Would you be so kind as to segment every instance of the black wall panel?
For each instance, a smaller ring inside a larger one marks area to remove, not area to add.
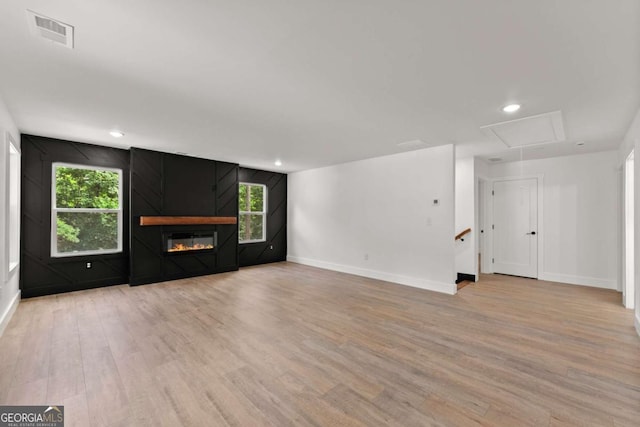
[[[21,267],[20,284],[23,297],[30,297],[102,286],[127,283],[129,272],[127,238],[129,234],[128,207],[129,181],[129,151],[30,135],[21,135],[22,147]],[[123,252],[118,254],[84,256],[61,258],[51,258],[50,253],[51,241],[51,201],[52,167],[53,162],[63,162],[75,164],[119,168],[123,170]],[[86,262],[92,262],[92,268],[86,269]]]
[[[158,232],[157,227],[139,227],[139,216],[143,215],[154,216],[162,215],[163,209],[163,153],[132,148],[130,152],[131,176],[131,216],[132,220],[130,244],[131,261],[130,266],[130,284],[148,283],[157,278],[163,278],[164,260],[162,242],[162,234]]]
[[[265,242],[239,244],[240,258],[240,266],[245,266],[282,261],[286,260],[287,246],[286,224],[287,220],[287,175],[278,173],[245,168],[239,168],[239,182],[262,184],[267,185],[267,234]]]
[[[217,162],[216,176],[217,186],[216,196],[217,216],[238,216],[238,183],[239,169],[237,164],[221,162]],[[238,240],[238,230],[237,226],[218,226],[218,271],[226,271],[237,270],[239,265]]]
[[[234,164],[134,148],[126,150],[28,135],[22,135],[21,285],[22,296],[29,297],[124,283],[135,285],[235,270],[242,266],[286,260],[286,175],[244,168]],[[52,164],[55,162],[119,168],[123,170],[123,239],[123,253],[62,258],[50,258]],[[238,181],[265,184],[268,189],[267,242],[238,245],[238,230],[236,225],[158,226],[140,227],[139,216],[238,216]],[[217,246],[215,250],[186,253],[165,253],[163,233],[184,231],[205,232],[217,232]],[[92,268],[86,269],[86,262],[92,262]]]
[[[163,161],[163,215],[185,215],[186,211],[189,215],[200,216],[215,215],[215,207],[216,161],[171,154],[163,154]]]
[[[237,225],[226,225],[139,226],[139,216],[237,216],[237,173],[238,165],[210,160],[131,148],[131,271],[130,284],[137,285],[238,269]],[[166,253],[163,244],[163,233],[186,232],[217,232],[217,246],[215,251]]]

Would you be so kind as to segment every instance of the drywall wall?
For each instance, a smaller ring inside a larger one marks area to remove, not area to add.
[[[640,140],[640,111],[638,111],[618,149],[618,163],[621,167],[623,165],[630,152],[635,149],[636,142]]]
[[[472,232],[464,236],[462,240],[455,241],[455,268],[457,273],[476,276],[478,272],[477,263],[478,259],[476,245],[477,228],[475,222],[476,200],[475,170],[473,158],[464,158],[462,159],[456,159],[455,166],[455,234],[459,233],[468,228],[471,228]]]
[[[487,162],[480,158],[476,157],[475,159],[474,157],[474,173],[477,179],[478,178],[487,178],[490,174],[490,166]]]
[[[288,181],[288,261],[310,265],[452,294],[456,292],[454,266],[454,147],[448,145],[289,174]]]
[[[614,289],[618,289],[619,249],[619,205],[617,159],[616,150],[596,153],[491,165],[490,170],[493,178],[542,175],[543,204],[539,218],[539,242],[542,256],[539,260],[539,279]]]
[[[8,184],[9,169],[8,142],[7,132],[12,138],[19,149],[20,143],[20,135],[16,126],[9,112],[1,98],[0,99],[0,170],[3,174],[0,183],[0,241],[4,243],[0,247],[0,337],[17,306],[20,298],[19,283],[19,268],[15,268],[11,273],[6,272],[8,268],[7,253],[8,246],[7,225],[7,207],[9,203]]]

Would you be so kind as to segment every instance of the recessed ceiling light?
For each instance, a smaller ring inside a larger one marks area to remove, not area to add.
[[[281,166],[282,164],[281,160],[277,160],[274,162],[275,166]]]
[[[521,106],[518,104],[510,104],[503,107],[503,111],[507,113],[511,113],[515,112],[519,110]]]
[[[493,162],[498,162],[504,160],[501,158],[495,157],[493,158],[489,158],[488,161]]]
[[[116,130],[113,130],[109,132],[110,135],[115,138],[120,138],[124,136],[124,133],[120,131]]]

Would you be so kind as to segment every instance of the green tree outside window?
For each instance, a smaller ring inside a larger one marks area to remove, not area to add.
[[[264,241],[266,238],[265,234],[266,226],[266,186],[259,184],[240,183],[239,188],[239,242],[244,243],[256,241]]]
[[[121,180],[122,172],[118,170],[92,168],[79,166],[54,164],[55,194],[53,210],[55,223],[55,246],[52,251],[52,256],[62,256],[109,252],[116,252],[121,250],[121,223],[122,219],[121,204]]]

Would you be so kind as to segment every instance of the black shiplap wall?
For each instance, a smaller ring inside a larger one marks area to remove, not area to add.
[[[263,184],[267,186],[268,197],[267,204],[267,234],[265,242],[240,244],[240,266],[247,266],[282,261],[286,260],[287,246],[286,224],[287,220],[287,174],[244,168],[239,168],[239,182]]]
[[[131,256],[130,273],[130,284],[150,282],[163,275],[162,235],[158,231],[156,227],[141,227],[135,223],[141,215],[157,216],[162,214],[163,208],[163,154],[147,150],[131,149],[131,191],[130,195],[131,201],[131,225],[130,252]]]
[[[217,216],[238,216],[238,190],[239,168],[237,164],[221,162],[217,162],[216,175],[216,204],[217,208],[216,213]],[[218,226],[218,244],[217,259],[219,272],[237,270],[239,266],[238,229],[237,225]]]
[[[127,283],[129,271],[127,240],[129,233],[128,209],[129,175],[129,151],[119,149],[29,135],[22,135],[21,238],[21,265],[20,284],[23,298],[117,284]],[[119,254],[98,255],[61,258],[50,258],[51,222],[51,202],[52,162],[65,162],[75,164],[119,168],[123,171],[123,252]],[[85,268],[87,261],[92,263],[92,269]]]
[[[125,283],[141,284],[234,270],[245,266],[286,260],[286,211],[287,175],[239,167],[235,164],[170,154],[135,148],[125,150],[22,134],[21,286],[23,298]],[[118,254],[57,258],[50,257],[51,211],[51,165],[56,162],[119,168],[123,170],[123,252]],[[139,227],[140,215],[193,215],[238,216],[238,181],[265,184],[268,189],[267,242],[238,245],[237,225]],[[193,231],[218,231],[218,246],[216,251],[193,254],[164,254],[162,233],[183,230]],[[86,268],[87,261],[92,263],[91,270]]]
[[[130,284],[137,285],[238,269],[237,225],[164,226],[139,226],[139,216],[237,216],[238,165],[210,160],[131,148],[131,255],[130,259],[131,271]],[[165,254],[163,246],[163,233],[183,231],[211,232],[218,231],[217,251]]]

